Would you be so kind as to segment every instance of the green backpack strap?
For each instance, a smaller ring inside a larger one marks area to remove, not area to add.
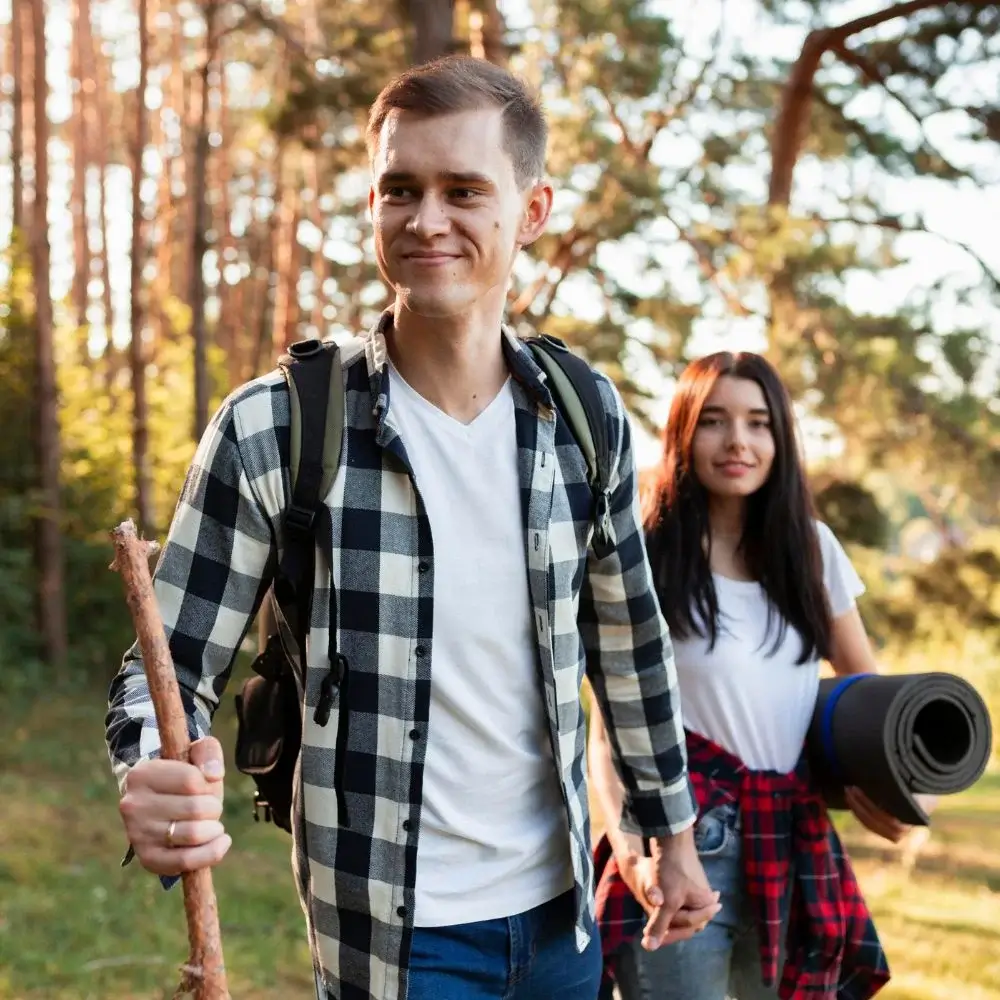
[[[588,470],[588,479],[595,501],[595,532],[593,546],[596,555],[601,559],[612,552],[615,545],[610,516],[610,480],[612,463],[608,438],[607,415],[596,376],[587,363],[557,338],[546,335],[529,338],[526,342],[535,359],[546,375],[558,409],[566,421],[585,459]]]
[[[304,497],[311,508],[329,493],[339,468],[344,425],[344,385],[339,366],[339,352],[336,344],[310,339],[292,344],[287,355],[278,361],[288,381],[290,409],[290,479],[294,498],[303,458],[303,426],[307,425],[311,433],[307,438],[306,457],[309,462],[318,461],[321,469],[317,498]],[[317,440],[323,443],[316,453],[310,448]]]

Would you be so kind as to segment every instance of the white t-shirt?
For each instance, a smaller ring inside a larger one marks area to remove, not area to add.
[[[782,643],[774,650],[778,623],[775,619],[767,632],[768,602],[761,584],[734,580],[713,573],[720,611],[718,635],[714,649],[709,649],[709,640],[696,636],[673,639],[684,724],[738,756],[750,769],[790,772],[798,762],[815,705],[819,681],[819,660],[797,664],[802,649],[799,633],[789,625]],[[849,610],[865,587],[840,543],[825,524],[817,523],[825,585],[834,618]]]
[[[417,857],[415,925],[440,926],[511,916],[553,899],[573,886],[568,826],[551,749],[538,669],[529,593],[518,469],[514,404],[510,382],[470,425],[455,420],[420,396],[390,367],[390,420],[402,438],[431,526],[434,555],[434,618],[430,710]]]

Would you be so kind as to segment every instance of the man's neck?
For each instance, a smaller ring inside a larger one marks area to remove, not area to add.
[[[501,314],[485,316],[452,317],[437,319],[418,316],[408,312],[397,303],[392,327],[387,336],[387,346],[393,363],[402,378],[425,399],[459,422],[470,423],[491,403],[506,382],[508,372],[502,349]]]

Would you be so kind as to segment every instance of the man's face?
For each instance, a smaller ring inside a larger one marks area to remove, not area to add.
[[[373,164],[373,184],[368,198],[374,224],[377,263],[384,278],[392,285],[401,304],[411,313],[434,318],[457,317],[474,311],[477,305],[503,301],[517,249],[536,240],[543,230],[551,210],[552,187],[541,182],[519,190],[512,162],[504,147],[501,109],[489,108],[435,117],[423,117],[392,110],[383,125]]]

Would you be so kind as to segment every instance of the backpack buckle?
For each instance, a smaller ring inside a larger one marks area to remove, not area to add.
[[[292,503],[286,510],[285,521],[285,527],[295,532],[305,535],[311,530],[315,517],[315,512]]]
[[[262,797],[259,791],[254,792],[253,812],[254,822],[260,822],[260,817],[259,812],[262,810],[264,814],[264,822],[272,822],[272,814],[270,804],[266,799]]]
[[[284,654],[280,634],[276,632],[268,637],[265,646],[252,663],[252,669],[260,676],[268,680],[276,680],[281,672],[284,660]]]
[[[595,488],[595,533],[593,543],[594,554],[603,559],[613,551],[615,546],[611,521],[610,504],[610,491],[606,489]]]

